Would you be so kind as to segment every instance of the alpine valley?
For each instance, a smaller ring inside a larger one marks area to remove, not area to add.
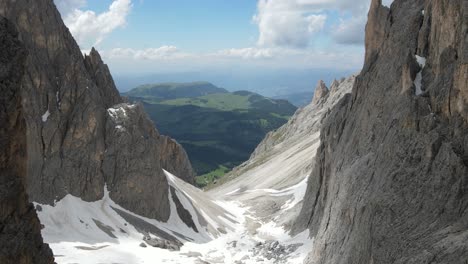
[[[327,83],[319,81],[308,104],[298,109],[285,100],[273,100],[248,91],[228,92],[209,83],[167,83],[141,86],[121,96],[100,53],[94,48],[83,54],[52,0],[0,0],[0,264],[57,263],[129,263],[232,263],[236,264],[267,263],[343,264],[352,263],[417,264],[422,263],[467,264],[468,255],[468,0],[394,0],[390,7],[382,5],[382,0],[371,0],[365,32],[365,54],[363,68],[356,74]],[[196,173],[212,171],[220,166],[235,167],[203,191],[194,185]],[[315,5],[323,6],[327,1],[296,1],[293,8]],[[248,133],[248,140],[242,140],[241,133]],[[319,19],[308,13],[307,20]],[[200,146],[210,150],[197,153]]]

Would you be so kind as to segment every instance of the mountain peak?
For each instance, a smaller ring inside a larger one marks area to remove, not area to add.
[[[313,105],[317,105],[321,100],[323,98],[329,93],[329,91],[326,85],[323,80],[319,80],[317,84],[312,102]]]

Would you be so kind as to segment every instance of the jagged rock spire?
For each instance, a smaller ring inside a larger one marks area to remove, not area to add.
[[[365,58],[366,64],[373,55],[374,55],[382,44],[385,38],[385,28],[387,19],[390,9],[382,5],[382,0],[372,0],[368,15],[368,21],[366,25],[365,38],[366,38],[365,43],[366,53]]]
[[[117,89],[108,67],[103,61],[98,51],[93,47],[90,52],[89,55],[85,55],[84,63],[86,68],[96,84],[103,99],[106,109],[116,104],[123,102]]]
[[[337,80],[335,78],[331,85],[329,91],[330,89],[330,93],[334,93],[340,84],[341,83]]]
[[[329,91],[323,80],[320,80],[317,84],[312,102],[313,105],[317,105],[321,100],[323,98],[329,93]]]

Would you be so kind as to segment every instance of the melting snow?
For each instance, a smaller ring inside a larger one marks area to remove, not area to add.
[[[50,116],[50,112],[48,109],[42,116],[42,121],[45,122],[47,121],[49,116]]]
[[[42,209],[38,211],[39,218],[45,227],[42,231],[45,241],[49,243],[55,254],[57,263],[126,263],[130,264],[149,263],[210,263],[234,263],[241,260],[244,264],[263,263],[302,263],[313,244],[313,240],[308,238],[308,230],[294,237],[289,236],[286,230],[272,222],[262,223],[253,216],[247,216],[247,209],[235,202],[210,200],[210,196],[165,171],[169,185],[173,187],[181,204],[192,216],[199,233],[184,224],[176,212],[176,206],[169,193],[171,214],[169,220],[165,223],[139,216],[121,207],[111,200],[106,188],[102,200],[94,202],[85,202],[79,198],[68,195],[53,206],[41,205]],[[141,247],[143,234],[118,214],[113,208],[123,211],[175,236],[185,243],[178,252],[148,246]],[[271,190],[271,195],[292,195],[290,205],[303,198],[307,179],[296,185],[279,191]],[[112,235],[98,227],[99,222],[103,224]],[[249,223],[258,223],[254,231]],[[222,227],[227,231],[223,234],[217,231]],[[204,218],[206,223],[202,224],[200,217]]]
[[[423,93],[422,86],[422,72],[426,64],[426,59],[427,58],[416,55],[415,56],[417,61],[421,68],[422,69],[418,72],[414,81],[415,89],[416,87],[415,93],[416,95],[420,95]]]
[[[419,65],[423,68],[424,68],[426,64],[426,60],[428,60],[424,57],[420,57],[422,56],[415,55],[417,61]]]

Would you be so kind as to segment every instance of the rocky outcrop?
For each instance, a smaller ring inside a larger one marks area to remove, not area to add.
[[[312,105],[316,105],[328,95],[329,91],[323,80],[319,80],[315,89],[314,96],[312,101]]]
[[[26,174],[26,129],[21,104],[20,83],[24,73],[25,62],[27,54],[18,39],[18,35],[12,24],[4,18],[0,16],[0,263],[11,264],[39,264],[54,263],[52,252],[46,243],[44,245],[40,232],[41,226],[33,206],[29,201],[24,186],[24,182]]]
[[[102,60],[100,55],[95,48],[92,48],[89,55],[85,55],[84,62],[85,66],[94,82],[99,88],[100,95],[104,102],[105,108],[109,108],[115,105],[123,102],[122,98],[116,88],[115,84],[111,75],[108,67]]]
[[[391,23],[386,18],[388,17],[390,10],[389,8],[382,5],[382,0],[378,1],[371,1],[371,6],[368,15],[368,22],[366,25],[366,37],[365,46],[366,52],[365,57],[365,61],[369,61],[373,55],[374,57],[385,40],[385,28],[387,23]]]
[[[108,69],[95,49],[84,58],[77,44],[64,24],[52,0],[29,1],[25,0],[0,0],[0,15],[6,16],[17,26],[21,40],[29,54],[22,83],[22,90],[24,113],[27,128],[28,174],[26,182],[30,199],[40,203],[51,204],[69,194],[79,197],[86,201],[94,201],[102,198],[106,184],[111,198],[119,202],[125,201],[125,208],[139,214],[161,220],[167,220],[169,213],[167,181],[161,167],[171,165],[172,173],[188,178],[193,175],[189,161],[179,145],[169,148],[166,137],[160,136],[140,108],[136,108],[130,113],[135,119],[127,119],[124,124],[128,134],[122,137],[108,111],[114,104],[122,102]],[[177,157],[173,164],[168,157]],[[151,152],[149,158],[141,156]],[[109,164],[116,166],[111,169]]]
[[[466,0],[435,1],[415,0],[395,0],[389,10],[381,5],[381,0],[373,0],[366,32],[366,60],[363,70],[357,78],[351,95],[346,96],[332,110],[321,131],[321,142],[309,181],[302,211],[295,225],[295,232],[308,228],[314,238],[314,246],[306,263],[465,263],[468,258],[468,146],[468,122],[466,94],[468,90],[468,56],[467,43],[468,5]],[[418,84],[423,92],[417,94]]]
[[[187,154],[183,147],[176,141],[168,136],[160,135],[159,140],[159,154],[161,165],[161,167],[175,175],[179,178],[190,184],[195,185],[195,173],[192,167]]]

